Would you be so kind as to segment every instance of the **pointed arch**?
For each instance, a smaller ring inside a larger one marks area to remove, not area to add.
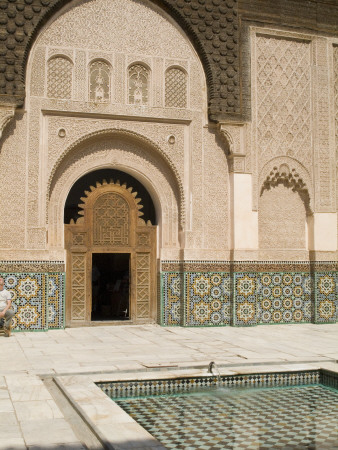
[[[156,144],[144,136],[129,130],[112,128],[90,133],[82,137],[69,146],[59,157],[53,167],[50,174],[47,185],[47,206],[55,183],[55,175],[68,155],[74,152],[83,144],[101,138],[108,137],[113,139],[118,138],[126,139],[130,141],[139,144],[142,148],[147,147],[161,157],[172,173],[173,180],[175,180],[180,208],[180,220],[182,227],[185,221],[185,198],[182,180],[180,174],[171,160],[163,150]]]
[[[63,235],[60,231],[63,223],[64,207],[68,194],[75,182],[88,173],[102,169],[115,169],[127,173],[138,180],[147,190],[153,201],[159,226],[159,246],[178,248],[179,244],[179,232],[184,227],[185,211],[185,199],[180,175],[174,165],[163,151],[155,144],[142,136],[128,130],[109,129],[93,133],[83,137],[66,149],[55,164],[50,175],[46,193],[46,203],[49,243],[50,247],[60,250],[63,246]]]

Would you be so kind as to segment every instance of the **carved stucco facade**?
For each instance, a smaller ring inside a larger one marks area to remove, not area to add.
[[[260,23],[243,14],[241,25],[241,42],[237,36],[237,2],[206,2],[206,20],[214,14],[213,61],[216,66],[210,71],[200,44],[193,42],[191,29],[184,30],[178,16],[149,2],[129,0],[68,1],[42,23],[30,45],[25,64],[25,102],[19,109],[6,97],[1,110],[0,199],[0,237],[1,261],[55,261],[65,265],[63,212],[68,193],[76,181],[89,172],[105,168],[118,169],[135,177],[145,186],[153,200],[158,218],[157,257],[160,266],[163,261],[266,261],[283,262],[336,261],[338,232],[337,172],[338,150],[338,35],[304,28],[288,28],[287,24]],[[91,78],[91,68],[98,60],[106,73],[100,78]],[[134,67],[141,86],[140,93],[130,75]],[[222,23],[222,16],[228,24],[220,34],[215,24]],[[192,1],[192,11],[198,11],[203,2]],[[200,42],[206,42],[202,25],[195,24],[200,28]],[[241,49],[241,73],[238,65],[237,48]],[[215,88],[218,82],[215,73],[223,83],[223,88]],[[239,76],[243,92],[238,96]],[[101,86],[108,76],[110,85]]]

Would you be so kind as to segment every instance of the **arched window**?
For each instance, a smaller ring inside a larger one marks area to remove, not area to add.
[[[128,98],[130,104],[134,104],[143,105],[148,103],[149,99],[149,82],[150,74],[148,69],[144,66],[140,64],[135,64],[130,66],[128,72]]]
[[[105,62],[101,60],[96,60],[90,64],[89,77],[89,99],[95,103],[108,102],[110,101],[110,95],[111,87],[110,89],[111,77],[111,70],[109,65]]]
[[[73,65],[71,61],[64,57],[59,56],[53,58],[48,61],[47,76],[47,96],[50,98],[55,98],[70,99],[72,96],[72,79]]]
[[[178,68],[169,68],[165,74],[165,107],[187,108],[187,77],[186,73],[182,70]]]

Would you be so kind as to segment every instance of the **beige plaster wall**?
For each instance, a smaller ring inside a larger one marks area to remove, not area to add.
[[[26,146],[27,124],[27,115],[22,113],[16,113],[15,121],[11,121],[4,131],[2,138],[2,145],[0,153],[0,226],[0,247],[4,250],[7,257],[11,258],[15,258],[18,251],[25,248],[27,236],[25,226],[25,219],[27,211],[27,182],[28,174],[26,173],[27,159]]]
[[[306,212],[304,204],[298,193],[281,184],[264,191],[259,200],[258,222],[259,228],[259,245],[260,249],[305,249],[307,246],[306,223]]]
[[[26,74],[27,94],[25,108],[5,130],[1,142],[0,208],[7,213],[0,217],[0,246],[3,258],[26,259],[63,259],[63,206],[70,188],[78,178],[94,168],[109,167],[127,171],[143,182],[153,195],[160,215],[159,254],[162,259],[228,259],[233,256],[246,259],[307,259],[310,251],[315,251],[319,258],[332,259],[337,258],[337,179],[336,168],[338,100],[337,93],[338,41],[324,36],[296,32],[287,28],[273,29],[269,26],[250,27],[250,43],[252,119],[248,124],[230,122],[222,127],[228,141],[222,140],[215,124],[208,124],[205,75],[199,58],[182,30],[151,2],[128,0],[72,1],[47,24],[33,45]],[[67,57],[72,65],[71,95],[69,99],[47,97],[47,60],[57,55]],[[111,99],[107,103],[89,102],[88,66],[97,57],[109,62],[112,72]],[[149,103],[144,105],[128,104],[127,68],[133,62],[144,63],[150,70]],[[165,108],[165,70],[172,66],[181,67],[187,75],[187,104],[185,108]],[[105,132],[107,139],[99,142]]]

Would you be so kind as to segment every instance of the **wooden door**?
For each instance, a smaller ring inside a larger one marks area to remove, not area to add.
[[[130,323],[150,323],[156,321],[156,226],[147,223],[141,218],[143,214],[141,201],[132,189],[118,183],[111,183],[98,184],[90,190],[85,192],[86,196],[81,199],[83,203],[79,205],[81,217],[75,222],[65,225],[65,244],[67,252],[66,275],[66,326],[81,326],[91,324],[92,298],[92,253],[130,253]]]

